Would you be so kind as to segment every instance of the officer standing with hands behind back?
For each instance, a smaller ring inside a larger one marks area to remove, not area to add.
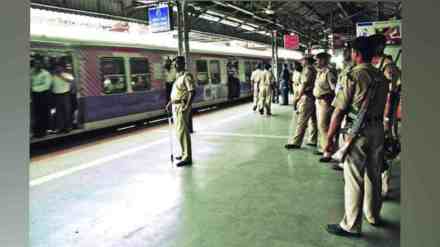
[[[195,94],[195,86],[193,77],[190,73],[185,71],[185,58],[181,56],[176,57],[175,66],[177,72],[175,81],[172,88],[170,100],[166,106],[167,112],[172,104],[174,115],[176,132],[182,155],[175,158],[181,161],[175,165],[179,167],[192,164],[191,138],[190,134],[189,117],[192,100]]]

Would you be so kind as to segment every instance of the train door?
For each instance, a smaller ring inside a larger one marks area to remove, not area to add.
[[[239,87],[240,82],[239,75],[239,62],[238,60],[234,58],[229,58],[227,64],[227,74],[228,78],[227,81],[228,95],[227,95],[229,100],[234,98],[237,93],[236,92]]]
[[[52,82],[50,87],[47,91],[47,95],[42,99],[37,92],[32,92],[33,91],[40,91],[38,90],[31,90],[31,136],[34,138],[41,138],[48,135],[54,135],[61,134],[56,122],[57,112],[57,94],[54,94],[53,74],[54,72],[55,64],[62,61],[66,64],[65,72],[71,74],[74,79],[69,85],[68,101],[66,97],[65,103],[69,107],[65,109],[70,109],[64,120],[70,122],[66,125],[76,128],[81,128],[82,125],[80,108],[78,102],[79,91],[80,85],[78,85],[79,81],[78,60],[73,51],[69,49],[53,48],[36,48],[31,50],[30,58],[31,64],[31,76],[36,76],[33,66],[37,57],[42,63],[42,68],[50,73]],[[38,135],[35,135],[36,129],[38,129]],[[66,131],[72,130],[70,128],[65,130]]]
[[[208,64],[209,77],[209,81],[211,92],[212,100],[218,100],[223,97],[222,96],[222,90],[221,69],[221,60],[217,59],[209,59]]]
[[[212,100],[212,94],[211,89],[209,85],[209,80],[208,61],[205,59],[199,59],[195,61],[196,71],[196,81],[199,86],[203,87],[203,100],[206,101]]]

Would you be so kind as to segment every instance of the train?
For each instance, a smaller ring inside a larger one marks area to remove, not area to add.
[[[54,138],[156,118],[165,115],[166,96],[164,66],[165,60],[177,56],[177,41],[171,33],[154,34],[148,33],[148,26],[140,23],[127,23],[128,30],[112,29],[112,27],[121,26],[120,21],[95,17],[31,8],[30,46],[31,58],[38,54],[45,58],[49,67],[52,60],[62,58],[68,62],[75,80],[76,96],[75,129],[69,133],[47,135],[41,138],[31,138],[31,144]],[[224,103],[252,97],[252,88],[250,82],[250,75],[259,62],[272,63],[271,49],[255,49],[224,44],[190,41],[190,71],[194,76],[196,83],[196,91],[193,106],[194,110]],[[283,63],[292,64],[302,58],[302,52],[279,48],[279,67]],[[230,82],[231,74],[238,78],[239,85],[232,87]],[[31,125],[33,118],[31,113]]]

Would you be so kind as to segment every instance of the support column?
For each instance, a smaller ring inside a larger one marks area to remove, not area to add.
[[[183,0],[183,6],[182,10],[183,14],[182,18],[183,34],[184,39],[183,50],[183,56],[185,57],[186,65],[186,70],[191,73],[191,64],[190,53],[189,38],[189,34],[191,27],[191,25],[187,9],[187,0]]]
[[[278,42],[277,31],[275,30],[276,31],[272,31],[272,66],[274,75],[277,82],[278,82],[279,77],[278,66]]]
[[[189,37],[190,27],[190,22],[187,10],[187,1],[185,0],[179,0],[177,1],[176,2],[178,11],[177,12],[177,21],[178,43],[178,55],[180,56],[185,56],[186,70],[190,71],[191,66],[190,55]]]

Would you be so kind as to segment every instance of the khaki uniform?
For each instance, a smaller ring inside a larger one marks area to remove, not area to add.
[[[264,70],[261,75],[261,79],[259,85],[259,110],[262,111],[266,108],[266,114],[271,114],[272,93],[272,88],[274,84],[275,79],[272,72],[267,70]]]
[[[304,93],[298,102],[298,111],[296,123],[296,129],[293,138],[289,140],[289,144],[301,145],[308,125],[310,126],[309,135],[309,143],[316,144],[317,140],[317,126],[314,99],[312,92],[314,87],[314,83],[316,78],[316,69],[312,66],[305,66],[301,74],[300,79],[300,84],[297,92],[303,90]]]
[[[182,161],[192,161],[191,140],[189,126],[188,127],[189,119],[190,107],[183,109],[185,104],[189,99],[189,91],[195,91],[195,87],[194,80],[191,74],[186,72],[177,73],[177,78],[173,86],[171,94],[171,102],[178,102],[173,104],[174,120],[175,122],[177,138],[179,142],[182,155]]]
[[[356,115],[360,108],[364,97],[367,94],[368,88],[373,82],[372,77],[379,81],[374,99],[370,103],[366,118],[365,126],[358,137],[354,141],[351,148],[348,152],[344,164],[344,173],[345,187],[344,191],[345,205],[345,214],[340,226],[348,232],[357,233],[361,232],[362,218],[362,209],[369,223],[376,223],[379,218],[381,203],[381,184],[380,173],[383,162],[384,132],[382,120],[388,89],[385,83],[379,83],[385,80],[382,74],[370,64],[361,64],[354,67],[347,80],[341,83],[341,87],[332,104],[334,107],[348,112],[349,116]]]
[[[258,106],[259,102],[259,97],[258,99],[259,91],[259,85],[261,81],[262,77],[264,71],[260,69],[256,69],[256,70],[252,72],[251,77],[251,82],[253,85],[253,108],[255,108]]]
[[[381,71],[382,71],[389,84],[389,92],[395,91],[394,92],[398,89],[400,82],[400,72],[399,68],[395,65],[393,61],[385,57],[381,57],[375,67]],[[382,174],[382,195],[385,196],[389,193],[391,173],[391,169],[386,169]],[[388,129],[395,123],[391,123],[389,124],[385,124],[385,131],[392,131],[392,129]],[[396,115],[397,109],[391,109],[392,113]]]
[[[344,62],[342,69],[338,76],[338,81],[336,85],[335,92],[336,96],[342,87],[340,86],[346,84],[347,84],[348,76],[354,66],[354,63],[350,61],[351,62]],[[340,134],[335,138],[338,142],[338,146],[341,147],[345,142],[345,134]],[[341,125],[341,128],[344,128],[346,125],[345,117]],[[339,167],[343,168],[343,163],[338,163]]]
[[[333,109],[332,108],[331,103],[333,99],[337,80],[336,75],[327,67],[318,69],[315,83],[313,91],[313,94],[315,98],[317,123],[318,129],[318,150],[322,152],[327,144],[327,134]]]
[[[300,72],[295,70],[292,74],[292,83],[293,93],[293,97],[296,98],[298,97],[298,94],[300,86],[300,82],[301,74]]]

